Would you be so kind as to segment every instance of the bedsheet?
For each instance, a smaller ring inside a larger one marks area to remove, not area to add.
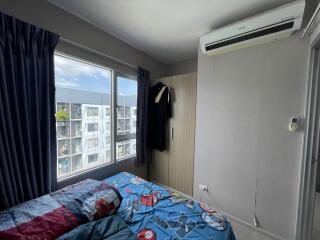
[[[171,190],[144,180],[131,174],[124,172],[113,176],[104,180],[104,182],[113,186],[118,189],[123,199],[117,214],[123,218],[136,235],[139,240],[149,239],[153,240],[160,239],[199,239],[222,240],[236,240],[230,223],[224,215],[207,205],[185,197],[177,192]]]
[[[120,204],[121,198],[118,191],[111,186],[99,181],[89,179],[59,190],[50,194],[28,201],[16,206],[0,212],[0,239],[13,240],[24,239],[44,239],[48,240],[55,239],[80,225],[109,214],[115,213]]]

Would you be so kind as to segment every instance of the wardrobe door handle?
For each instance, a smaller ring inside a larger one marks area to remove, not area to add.
[[[174,130],[172,126],[171,128],[171,137],[172,141],[174,137]]]

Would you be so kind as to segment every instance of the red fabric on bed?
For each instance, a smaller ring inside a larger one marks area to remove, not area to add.
[[[9,229],[4,231],[0,231],[0,239],[6,239],[10,240],[17,239],[30,239],[34,240],[43,239],[48,239],[46,240],[54,239],[71,230],[79,225],[76,218],[66,207],[61,207],[54,210],[53,211],[42,216],[37,217],[30,221],[19,225],[17,227]]]

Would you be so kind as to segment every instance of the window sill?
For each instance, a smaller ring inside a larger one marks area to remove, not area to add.
[[[94,175],[94,173],[99,171],[103,171],[104,168],[109,168],[107,167],[115,166],[124,162],[129,161],[134,161],[135,157],[136,156],[131,156],[133,157],[126,158],[113,162],[103,164],[80,172],[72,175],[63,177],[58,179],[57,180],[58,185],[66,185],[62,183],[69,182],[78,182],[77,180],[78,178],[80,182],[82,179],[93,178],[90,176]]]

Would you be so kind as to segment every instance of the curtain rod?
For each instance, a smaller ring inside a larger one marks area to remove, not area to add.
[[[127,62],[111,56],[100,52],[93,49],[85,46],[81,44],[75,42],[64,38],[62,37],[60,37],[60,41],[67,43],[80,48],[82,49],[96,54],[107,58],[117,62],[121,64],[125,65],[134,69],[138,69],[138,66],[136,66]]]

